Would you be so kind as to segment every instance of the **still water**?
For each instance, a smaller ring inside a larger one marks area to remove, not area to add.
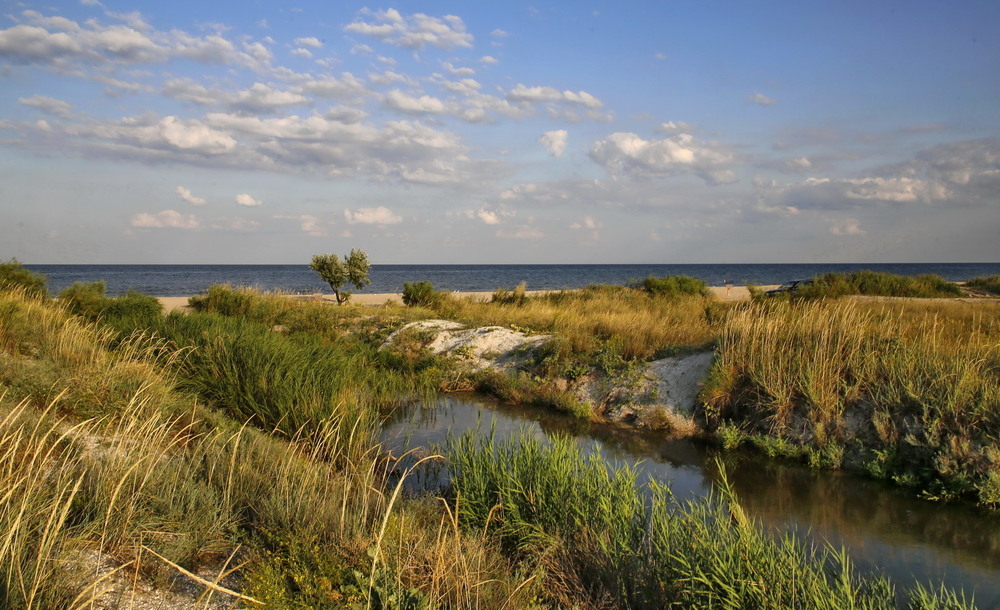
[[[912,497],[905,491],[866,478],[838,472],[819,472],[742,453],[723,454],[727,475],[744,509],[762,524],[779,532],[792,531],[813,542],[847,548],[857,567],[864,573],[881,572],[890,577],[899,589],[919,582],[942,583],[974,595],[978,608],[1000,608],[1000,515],[967,506],[934,503]],[[542,440],[556,434],[571,435],[588,451],[598,451],[613,465],[636,464],[640,484],[653,479],[670,485],[678,499],[694,499],[710,493],[718,478],[714,448],[689,440],[667,440],[657,434],[591,423],[536,409],[513,407],[482,396],[464,394],[442,396],[434,408],[418,405],[397,412],[383,429],[382,442],[396,453],[444,444],[448,434],[459,436],[470,430],[501,438],[522,432]],[[436,469],[417,482],[420,486],[438,484],[447,473]]]

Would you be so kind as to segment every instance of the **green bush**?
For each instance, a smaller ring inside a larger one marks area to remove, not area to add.
[[[99,321],[123,333],[127,333],[137,328],[148,328],[154,326],[162,315],[162,306],[156,298],[131,290],[122,296],[111,298],[105,296],[105,281],[89,283],[77,282],[60,292],[59,297],[71,312],[92,321]]]
[[[44,275],[38,274],[24,268],[15,257],[6,262],[0,262],[0,289],[6,289],[14,287],[21,287],[28,293],[34,296],[43,297],[47,296],[47,289],[46,287],[47,279]]]
[[[978,277],[971,280],[966,283],[967,287],[1000,295],[1000,275],[993,275],[995,276],[982,277]]]
[[[686,295],[698,295],[707,296],[709,292],[707,286],[704,281],[684,275],[667,276],[659,278],[650,275],[641,281],[630,281],[627,285],[631,288],[642,290],[654,296],[671,297]]]
[[[927,274],[910,277],[866,270],[849,273],[829,273],[817,276],[811,284],[796,289],[792,296],[799,298],[822,298],[855,295],[920,298],[953,297],[961,296],[961,289],[955,284],[935,275]]]
[[[425,280],[416,282],[406,282],[403,289],[402,298],[404,305],[411,307],[432,307],[441,301],[441,294],[435,290],[431,282]]]

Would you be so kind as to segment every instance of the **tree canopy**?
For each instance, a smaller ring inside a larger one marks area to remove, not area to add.
[[[349,300],[351,293],[343,289],[345,284],[349,284],[360,290],[370,283],[368,276],[370,266],[367,255],[364,251],[352,249],[349,255],[345,256],[343,260],[336,254],[313,255],[310,268],[319,274],[322,280],[328,283],[333,291],[339,306]]]

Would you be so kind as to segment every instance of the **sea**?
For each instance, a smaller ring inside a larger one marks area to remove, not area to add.
[[[651,276],[687,275],[702,280],[711,286],[736,285],[773,285],[830,272],[849,272],[866,269],[906,276],[933,274],[950,281],[964,281],[977,277],[1000,275],[1000,263],[761,264],[530,264],[372,265],[369,276],[372,283],[361,292],[373,294],[401,293],[405,282],[430,281],[437,290],[468,292],[491,292],[499,288],[510,289],[524,282],[529,290],[552,290],[581,288],[593,284],[622,285]],[[49,292],[57,293],[76,282],[105,282],[107,296],[117,296],[132,290],[152,296],[191,296],[203,293],[212,285],[219,284],[298,294],[329,292],[329,286],[304,264],[290,265],[118,265],[96,264],[50,265],[25,264],[24,267],[47,276]]]

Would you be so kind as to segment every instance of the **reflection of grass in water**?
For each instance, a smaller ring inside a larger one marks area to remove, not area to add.
[[[468,435],[449,442],[455,499],[462,522],[473,531],[484,531],[521,557],[543,557],[549,589],[558,603],[570,603],[569,591],[577,592],[585,582],[589,603],[614,600],[628,607],[725,607],[894,608],[894,590],[888,581],[880,577],[860,578],[843,550],[812,550],[790,534],[776,541],[745,515],[723,474],[718,497],[683,503],[674,499],[668,489],[651,483],[652,511],[647,515],[632,468],[610,472],[606,463],[596,456],[585,457],[572,439],[557,436],[549,445],[522,436],[497,441]],[[918,589],[907,594],[926,608],[958,600],[950,592]]]

